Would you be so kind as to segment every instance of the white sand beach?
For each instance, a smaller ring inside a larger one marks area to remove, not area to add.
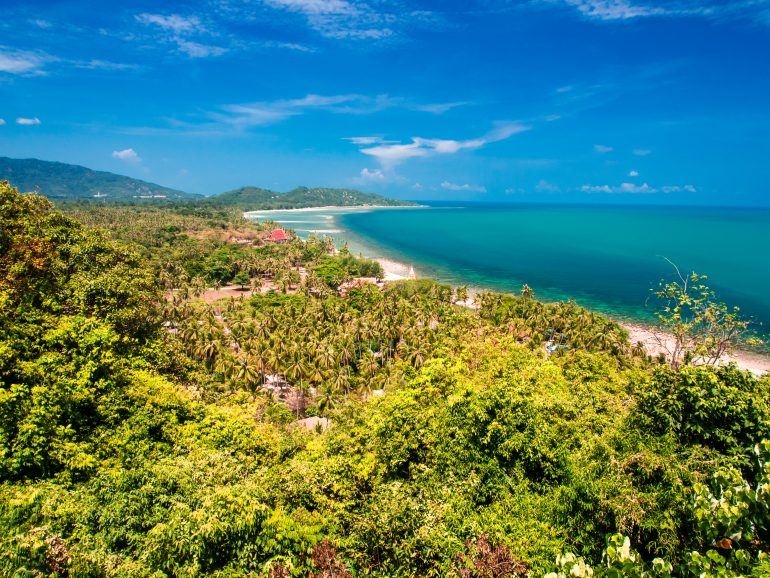
[[[652,327],[626,322],[619,322],[620,325],[629,332],[629,342],[633,344],[641,342],[648,354],[655,357],[662,353],[665,355],[667,350],[673,342],[673,337]],[[725,357],[718,363],[725,365],[734,362],[740,369],[748,371],[756,375],[762,375],[770,371],[770,357],[757,353],[746,351],[736,351]]]
[[[385,258],[377,258],[376,261],[380,263],[385,273],[384,281],[394,281],[408,279],[410,274],[410,268],[408,265]]]

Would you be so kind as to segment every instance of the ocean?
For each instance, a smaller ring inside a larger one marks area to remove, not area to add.
[[[708,276],[708,283],[728,305],[737,305],[758,324],[759,331],[766,336],[770,327],[770,209],[667,207],[443,203],[421,208],[295,211],[268,214],[270,218],[296,230],[302,236],[327,234],[339,241],[347,241],[353,251],[372,257],[384,257],[414,266],[418,274],[457,285],[517,293],[525,282],[544,300],[572,299],[585,306],[623,320],[650,322],[653,313],[649,297],[661,279],[674,279],[675,271],[669,260],[683,271],[694,271]]]

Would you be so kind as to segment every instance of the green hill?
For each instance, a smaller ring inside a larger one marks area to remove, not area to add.
[[[105,201],[132,202],[140,200],[192,200],[201,197],[152,183],[108,172],[92,170],[82,166],[36,159],[15,159],[0,156],[0,180],[7,180],[21,191],[38,191],[53,200],[92,200],[96,199]]]
[[[246,210],[273,209],[284,209],[331,206],[409,206],[414,204],[409,202],[387,198],[377,194],[367,193],[352,189],[322,188],[299,187],[285,193],[281,193],[253,186],[246,186],[235,190],[222,193],[205,199],[203,203],[215,205],[236,207]]]

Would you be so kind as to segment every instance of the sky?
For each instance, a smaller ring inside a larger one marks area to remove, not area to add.
[[[0,0],[0,156],[61,161],[128,175],[190,192],[212,194],[249,184],[284,192],[298,185],[351,187],[401,198],[514,202],[578,202],[770,205],[770,0],[433,0],[191,0],[187,2],[125,1],[111,5],[81,0],[50,2]]]

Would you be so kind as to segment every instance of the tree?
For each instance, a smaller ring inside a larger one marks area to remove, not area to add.
[[[244,271],[240,271],[233,277],[233,283],[240,286],[240,290],[245,290],[247,285],[250,285],[250,279],[248,273]]]
[[[705,283],[707,277],[694,272],[684,276],[677,266],[672,263],[678,278],[671,282],[661,281],[658,288],[652,292],[660,303],[656,316],[662,333],[656,334],[656,339],[672,367],[677,368],[687,364],[696,363],[715,365],[725,355],[741,345],[755,345],[762,343],[752,335],[749,320],[742,317],[738,307],[729,308],[724,302],[718,301],[714,291]]]

